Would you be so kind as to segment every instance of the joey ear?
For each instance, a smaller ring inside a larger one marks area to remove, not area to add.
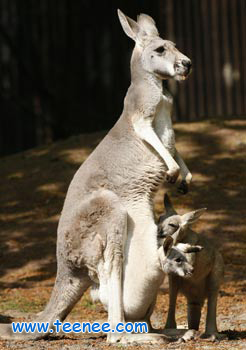
[[[195,246],[190,246],[186,248],[184,252],[187,253],[192,253],[199,252],[204,249],[202,246],[198,246],[199,245]]]
[[[171,214],[176,214],[176,212],[173,207],[172,204],[172,203],[167,193],[166,195],[165,193],[164,198],[164,207],[166,211],[166,213]]]
[[[163,248],[165,256],[169,255],[168,254],[168,253],[172,247],[173,245],[173,238],[171,236],[167,236],[163,244]]]
[[[118,11],[117,9],[119,19],[122,27],[127,36],[134,40],[135,41],[137,40],[137,36],[140,31],[140,29],[139,24],[130,18],[125,15],[124,15],[122,11],[118,9]]]
[[[207,208],[203,208],[185,214],[181,216],[182,222],[182,226],[184,227],[192,224],[197,221],[202,214],[207,210]]]

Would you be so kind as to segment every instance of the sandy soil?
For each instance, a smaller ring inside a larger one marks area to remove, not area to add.
[[[67,188],[75,171],[100,141],[105,132],[88,135],[83,135],[50,145],[1,159],[0,176],[0,191],[1,195],[0,208],[0,323],[26,319],[30,320],[33,314],[42,310],[50,296],[56,272],[55,248],[56,244],[56,229]],[[218,329],[227,334],[229,339],[219,343],[210,343],[200,340],[194,341],[184,344],[170,343],[163,346],[148,345],[142,346],[129,346],[128,349],[195,349],[246,349],[246,301],[245,297],[246,285],[245,278],[246,242],[245,217],[246,212],[245,197],[246,120],[218,121],[210,120],[203,122],[176,124],[177,146],[192,172],[194,181],[190,193],[185,196],[177,195],[176,186],[169,186],[169,193],[179,212],[183,213],[194,208],[207,207],[208,209],[194,228],[214,239],[215,243],[222,252],[226,266],[225,281],[221,289],[218,304]],[[111,346],[106,344],[104,336],[87,335],[81,336],[68,336],[33,342],[22,342],[0,341],[0,349],[92,349],[111,349],[123,347],[122,345]],[[69,316],[67,320],[81,322],[87,320],[92,321],[106,319],[107,315],[100,304],[92,304],[87,292]],[[160,291],[152,320],[155,327],[163,327],[168,306],[167,285],[165,282]],[[184,297],[179,297],[178,301],[177,320],[179,325],[186,325],[186,307]],[[162,210],[163,188],[156,197],[156,211],[158,215]],[[201,332],[204,328],[204,307],[201,326]]]

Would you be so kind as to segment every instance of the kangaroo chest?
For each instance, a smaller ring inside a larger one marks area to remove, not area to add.
[[[157,108],[155,117],[153,122],[153,126],[156,133],[162,142],[163,144],[170,152],[173,155],[175,151],[175,136],[172,124],[171,116],[172,112],[172,105],[173,107],[172,99],[171,97],[163,95],[161,100]]]

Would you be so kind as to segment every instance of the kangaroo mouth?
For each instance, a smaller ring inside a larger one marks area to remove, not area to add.
[[[176,71],[174,75],[170,75],[167,73],[162,72],[158,70],[154,72],[157,76],[159,78],[163,80],[174,79],[177,81],[179,81],[186,80],[189,75],[191,71],[192,70],[187,70],[180,72]]]
[[[188,278],[192,276],[192,272],[188,271],[186,273],[185,271],[185,276],[183,277]]]
[[[187,71],[189,70],[185,71],[184,73],[177,73],[176,77],[175,75],[175,80],[180,81],[186,80],[190,74],[191,70]]]
[[[180,81],[185,80],[186,80],[187,76],[188,75],[181,75],[177,76],[176,80]]]
[[[190,74],[192,70],[191,64],[189,67],[178,66],[178,65],[174,68],[176,68],[176,71],[175,80],[179,81],[182,80],[186,80]]]

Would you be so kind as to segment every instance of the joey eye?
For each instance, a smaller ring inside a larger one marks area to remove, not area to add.
[[[178,263],[179,263],[183,260],[181,258],[177,258],[174,260]]]
[[[154,50],[154,51],[161,54],[162,53],[165,51],[165,48],[162,46],[159,47]]]
[[[177,229],[179,227],[176,225],[171,223],[167,224],[172,227]]]

